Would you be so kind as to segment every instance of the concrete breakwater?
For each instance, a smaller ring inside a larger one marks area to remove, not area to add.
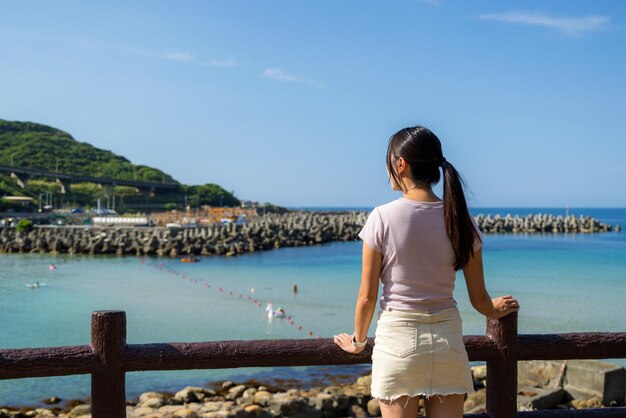
[[[30,232],[20,232],[13,228],[0,228],[0,252],[40,252],[82,254],[152,255],[163,256],[196,255],[233,255],[262,250],[319,244],[335,241],[348,241],[358,239],[357,235],[367,219],[367,212],[359,211],[335,212],[303,212],[282,214],[268,214],[246,224],[230,224],[193,228],[96,227],[36,227]]]
[[[230,224],[193,228],[103,227],[36,227],[30,232],[20,232],[13,228],[0,228],[0,252],[9,253],[21,252],[44,253],[99,254],[168,256],[193,255],[233,255],[276,248],[302,246],[326,243],[334,241],[352,241],[358,239],[358,234],[367,219],[368,213],[363,211],[321,212],[296,211],[285,214],[269,214],[245,224]],[[620,227],[601,223],[596,219],[583,216],[576,217],[572,215],[566,217],[543,214],[522,216],[479,214],[475,219],[483,233],[588,233],[620,231]]]
[[[567,216],[547,214],[529,214],[523,217],[518,214],[514,216],[508,214],[504,216],[487,214],[478,214],[475,219],[479,227],[483,233],[502,233],[507,232],[520,233],[539,233],[543,232],[560,233],[585,233],[608,232],[614,230],[618,233],[621,229],[620,225],[616,225],[614,229],[612,225],[602,223],[598,220],[589,216],[580,215],[579,217],[572,215]]]

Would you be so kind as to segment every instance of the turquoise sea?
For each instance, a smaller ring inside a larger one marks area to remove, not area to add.
[[[354,303],[360,280],[360,241],[255,253],[233,258],[203,258],[200,263],[186,264],[170,259],[103,256],[0,255],[0,348],[14,348],[90,344],[90,312],[102,309],[118,309],[127,311],[128,343],[213,341],[236,339],[274,339],[330,337],[336,333],[352,331]],[[492,297],[512,293],[520,302],[519,333],[558,333],[582,331],[626,332],[626,233],[620,233],[552,235],[486,235],[484,241],[484,260],[487,286]],[[130,399],[147,390],[176,390],[188,385],[203,385],[209,382],[226,379],[241,381],[251,378],[263,381],[278,379],[301,379],[307,384],[317,383],[328,375],[356,375],[368,372],[368,365],[339,367],[208,370],[169,372],[140,372],[127,374],[127,395]],[[65,399],[90,397],[89,376],[62,377],[0,381],[0,405],[38,404],[44,398],[55,396]],[[484,334],[485,319],[470,306],[461,274],[454,293],[464,320],[464,334]],[[626,225],[626,209],[569,209],[570,213],[591,215],[606,223]],[[546,213],[565,214],[565,209],[519,208],[475,208],[472,213]],[[268,302],[285,308],[291,320],[275,318],[271,321],[263,314]],[[37,289],[28,289],[25,285],[37,281],[47,284]],[[292,293],[292,283],[298,283],[298,294]],[[335,210],[339,208],[315,208],[319,210]],[[612,360],[625,365],[626,360]]]

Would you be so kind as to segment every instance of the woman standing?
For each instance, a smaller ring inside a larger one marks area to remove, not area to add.
[[[390,138],[386,159],[387,170],[393,189],[403,192],[402,198],[374,208],[358,236],[363,240],[362,277],[356,308],[354,333],[335,335],[334,341],[347,352],[358,353],[364,349],[378,294],[379,281],[383,286],[372,358],[372,396],[379,399],[383,417],[417,417],[419,397],[424,397],[427,418],[463,416],[464,394],[474,392],[472,377],[462,335],[462,323],[453,295],[455,271],[463,270],[471,303],[477,311],[491,318],[499,318],[519,309],[519,303],[510,295],[491,299],[485,288],[482,261],[482,236],[468,210],[459,173],[443,156],[439,139],[427,128],[417,126],[403,129]],[[435,195],[431,187],[441,179],[440,168],[444,175],[443,201]]]

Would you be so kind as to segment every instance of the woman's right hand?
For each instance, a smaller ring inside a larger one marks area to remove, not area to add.
[[[513,312],[518,312],[520,307],[517,300],[510,295],[506,295],[492,299],[494,310],[494,318],[497,319],[505,316]]]

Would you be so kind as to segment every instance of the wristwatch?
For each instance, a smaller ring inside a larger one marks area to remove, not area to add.
[[[353,333],[352,337],[351,342],[354,347],[359,348],[366,346],[367,342],[367,336],[365,340],[361,342],[357,342],[355,338],[355,333]]]

